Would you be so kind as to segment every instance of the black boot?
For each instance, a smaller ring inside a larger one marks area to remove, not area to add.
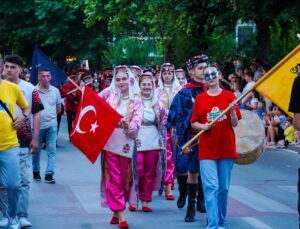
[[[185,206],[187,194],[187,175],[183,175],[185,176],[177,176],[177,179],[179,187],[179,194],[180,194],[177,201],[177,207],[179,208],[183,208]]]
[[[185,218],[185,222],[194,222],[195,210],[196,196],[197,188],[197,184],[188,184],[188,200],[187,213]]]
[[[201,212],[202,213],[206,213],[206,211],[204,197],[203,189],[200,175],[199,174],[198,181],[198,188],[197,203],[197,211]]]

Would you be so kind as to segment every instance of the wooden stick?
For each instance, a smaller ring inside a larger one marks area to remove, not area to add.
[[[75,84],[77,85],[76,88],[71,91],[70,91],[66,94],[68,95],[78,90],[81,90],[81,88],[77,86],[79,85]],[[84,85],[89,85],[93,83],[91,82],[90,82]],[[74,81],[73,85],[75,83]]]
[[[206,130],[202,130],[200,131],[191,139],[182,147],[182,151],[191,145],[194,141],[198,139],[200,135],[202,135],[205,131]],[[219,115],[211,122],[209,124],[212,126],[222,117],[230,110],[230,106],[228,107]],[[248,90],[248,91],[243,94],[237,99],[232,103],[235,103],[237,104],[252,91],[253,87]]]
[[[74,91],[78,90],[81,90],[80,86],[72,79],[69,77],[68,76],[68,80],[75,86],[76,86],[76,90]]]

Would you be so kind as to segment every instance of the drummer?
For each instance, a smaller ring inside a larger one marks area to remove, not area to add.
[[[200,161],[200,170],[204,192],[205,203],[208,219],[208,224],[207,228],[225,228],[228,194],[231,172],[234,161],[238,156],[236,149],[235,138],[233,127],[237,126],[239,118],[241,120],[241,114],[239,109],[234,102],[235,98],[234,94],[230,91],[224,90],[219,87],[219,72],[214,66],[208,66],[204,72],[204,78],[208,87],[208,91],[201,94],[196,97],[193,113],[191,119],[191,124],[192,128],[198,131],[204,130],[206,132],[199,137],[199,146],[198,157]],[[211,122],[229,106],[231,107],[230,111],[225,115],[212,127],[209,123]],[[185,152],[189,151],[186,148]]]

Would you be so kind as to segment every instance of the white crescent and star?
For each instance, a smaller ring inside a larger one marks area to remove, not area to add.
[[[89,112],[90,111],[91,111],[95,114],[95,118],[97,114],[96,112],[96,108],[95,110],[94,106],[89,105],[85,107],[81,110],[77,123],[77,124],[72,134],[71,135],[71,136],[75,134],[76,132],[82,134],[89,132],[87,131],[81,130],[80,125],[81,121],[85,114]],[[91,125],[91,129],[88,131],[91,132],[95,133],[96,129],[100,126],[97,123],[97,119],[94,124],[93,122]]]

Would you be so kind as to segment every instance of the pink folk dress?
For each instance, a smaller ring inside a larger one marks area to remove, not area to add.
[[[155,190],[159,190],[162,194],[163,182],[164,178],[166,161],[165,146],[164,142],[165,136],[166,115],[166,111],[162,103],[157,101],[153,106],[152,104],[152,98],[148,99],[143,99],[144,109],[144,114],[142,124],[139,131],[137,141],[136,139],[138,154],[138,164],[139,186],[139,197],[141,201],[152,202],[152,192]]]
[[[174,97],[181,89],[181,87],[176,77],[175,77],[174,81],[177,81],[177,83],[174,83],[170,86],[163,85],[163,83],[159,81],[159,88],[157,88],[157,93],[159,101],[165,106],[166,111],[167,115],[171,104]],[[171,139],[173,135],[172,130],[166,134],[166,162],[167,160],[166,172],[164,182],[165,186],[166,185],[172,184],[174,180],[174,170],[175,170],[173,157],[173,152],[172,148]]]
[[[137,158],[135,140],[142,121],[144,108],[140,97],[134,96],[132,99],[128,98],[121,98],[111,90],[110,86],[98,94],[122,115],[130,120],[128,132],[126,134],[122,126],[118,126],[114,131],[104,147],[104,152],[102,155],[102,170],[101,193],[101,203],[103,207],[108,207],[113,211],[123,211],[126,207],[126,202],[128,202],[132,205],[135,205],[137,201],[136,194],[136,189],[134,183],[134,178],[137,179],[137,172],[133,172],[137,170],[134,165]]]

